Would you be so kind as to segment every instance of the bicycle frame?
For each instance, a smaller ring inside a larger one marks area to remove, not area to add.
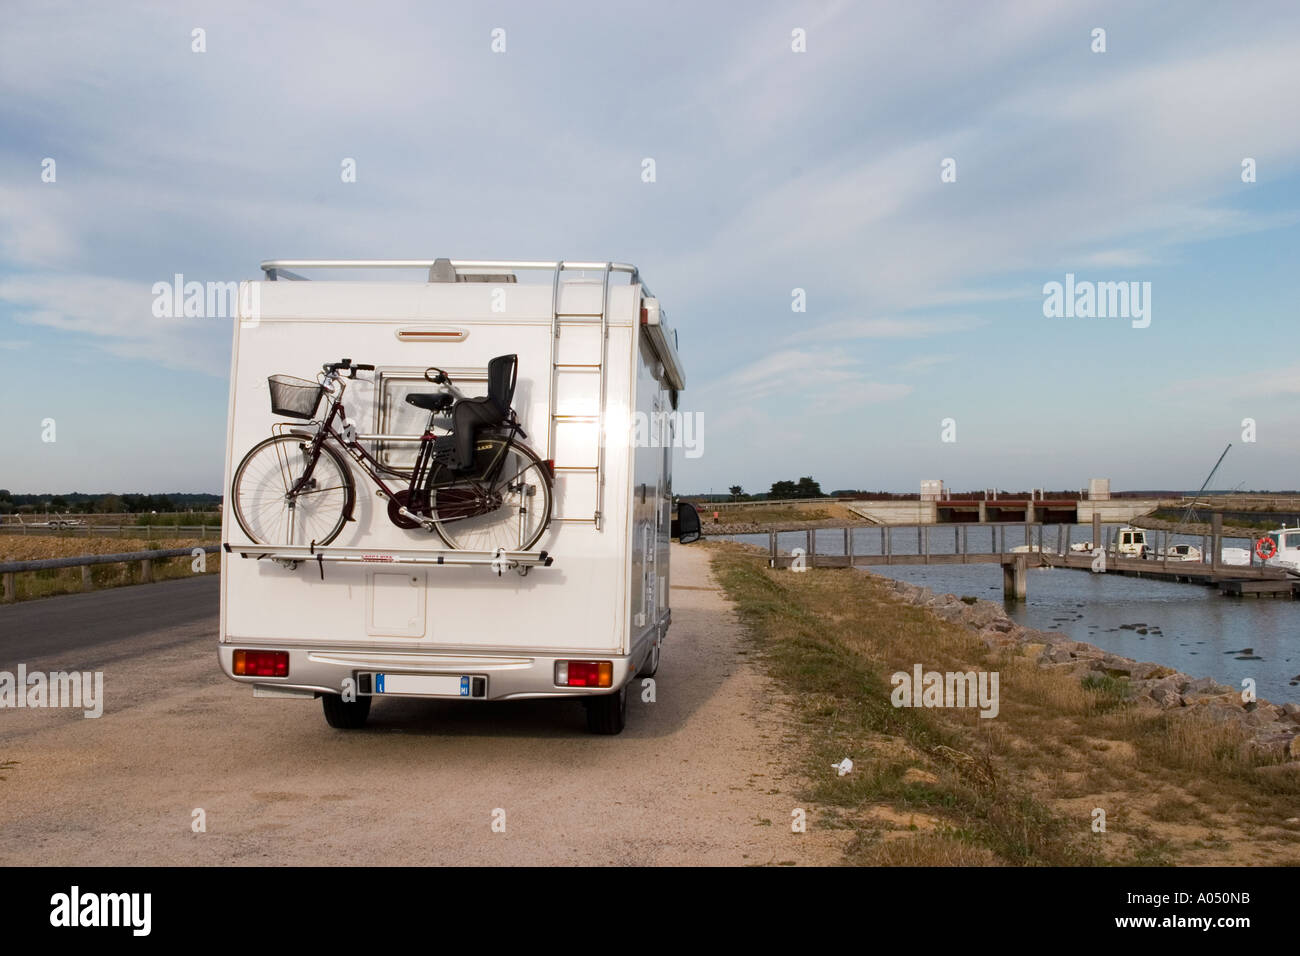
[[[331,404],[328,414],[318,425],[307,450],[309,460],[302,474],[287,494],[292,501],[312,479],[312,474],[327,440],[333,439],[374,483],[385,498],[400,501],[403,490],[394,490],[379,474],[383,471],[403,475],[404,473],[384,465],[356,439],[355,427],[348,422],[343,402],[346,385],[336,377],[330,387]],[[416,461],[407,479],[404,505],[399,506],[399,513],[411,520],[424,524],[431,520],[431,516],[419,513],[417,492],[431,491],[434,487],[426,481],[432,473],[434,442],[437,437],[430,426],[422,433]],[[488,466],[481,478],[454,478],[450,482],[440,483],[441,487],[468,486],[491,487],[500,475],[506,457],[502,454]],[[504,424],[510,433],[505,438],[507,443],[523,430],[512,418]],[[343,418],[343,431],[333,427],[337,418]]]

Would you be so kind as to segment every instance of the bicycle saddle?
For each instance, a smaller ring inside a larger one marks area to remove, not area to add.
[[[442,411],[450,407],[455,400],[450,392],[436,392],[434,393],[412,393],[405,396],[405,401],[415,407],[432,412]]]

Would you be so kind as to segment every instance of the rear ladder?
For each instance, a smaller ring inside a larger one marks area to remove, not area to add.
[[[603,272],[599,313],[563,313],[559,311],[561,276],[568,264],[561,262],[556,265],[553,279],[550,378],[548,393],[547,460],[555,460],[557,425],[594,424],[596,428],[596,461],[591,463],[583,462],[554,463],[555,474],[591,474],[595,483],[595,506],[592,517],[554,514],[551,521],[578,523],[592,522],[597,530],[602,528],[604,499],[606,371],[608,340],[608,308],[609,280],[614,263],[602,263]],[[557,413],[557,393],[561,377],[567,375],[588,375],[593,373],[598,376],[595,414]],[[560,337],[564,327],[593,324],[599,320],[599,355],[596,362],[558,362]]]

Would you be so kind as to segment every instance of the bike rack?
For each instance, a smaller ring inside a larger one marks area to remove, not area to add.
[[[316,562],[323,569],[324,562],[377,566],[398,565],[463,567],[468,566],[486,566],[500,575],[506,570],[517,570],[522,576],[533,567],[551,567],[554,558],[545,551],[508,551],[502,547],[492,551],[456,550],[392,550],[349,547],[318,547],[314,545],[277,545],[224,543],[223,548],[228,553],[238,554],[244,558],[267,559],[278,562],[293,570],[301,562]]]

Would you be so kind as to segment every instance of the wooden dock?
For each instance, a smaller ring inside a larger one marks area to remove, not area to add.
[[[1045,525],[1041,522],[984,522],[937,526],[933,525],[823,528],[804,531],[804,546],[787,553],[778,549],[778,531],[769,531],[769,566],[795,569],[930,565],[997,564],[1003,568],[1004,595],[1007,600],[1025,600],[1028,568],[1047,567],[1122,575],[1219,587],[1222,593],[1233,596],[1262,595],[1300,596],[1300,577],[1285,570],[1256,563],[1246,566],[1221,564],[1222,534],[1205,535],[1209,560],[1201,562],[1168,559],[1169,532],[1151,531],[1147,533],[1160,540],[1161,557],[1146,559],[1121,555],[1112,547],[1104,551],[1070,552],[1070,526],[1057,526],[1056,550],[1043,544]],[[880,531],[879,553],[855,553],[855,532]],[[970,528],[987,529],[991,546],[986,550],[969,548]],[[819,537],[823,545],[842,536],[842,548],[830,551],[818,547]],[[897,548],[902,541],[910,543],[913,532],[916,536],[916,551]],[[1094,526],[1094,541],[1100,537],[1100,527]],[[1022,551],[1015,551],[1016,543],[1023,537]]]

